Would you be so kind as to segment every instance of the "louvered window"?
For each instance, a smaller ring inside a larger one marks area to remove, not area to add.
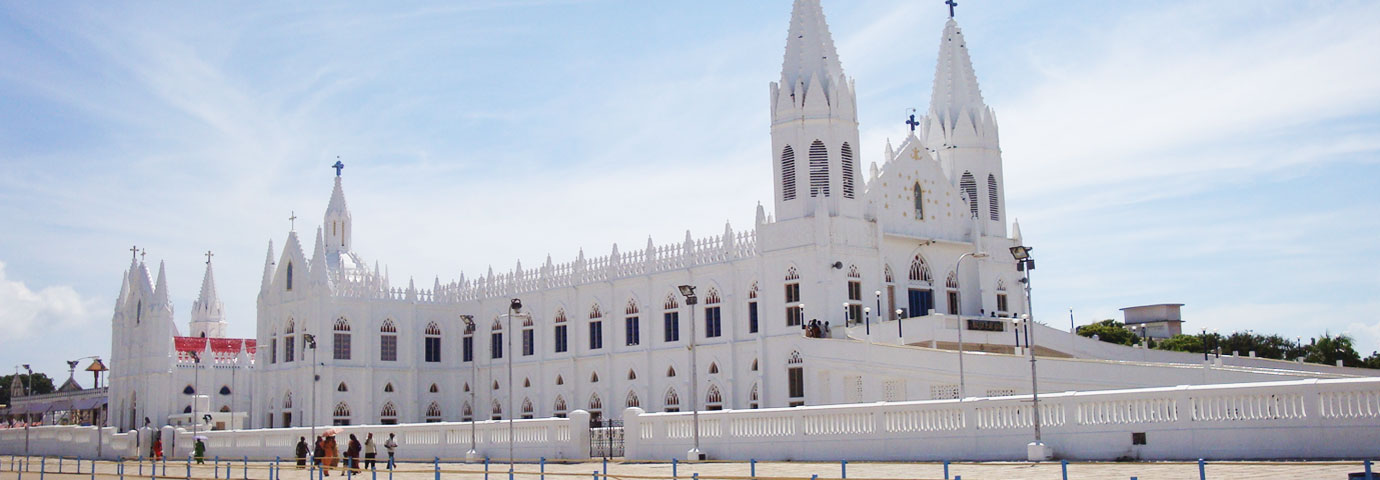
[[[812,143],[809,153],[810,191],[811,197],[830,196],[828,162],[828,157],[826,148],[821,141],[817,140]]]
[[[854,164],[853,153],[851,147],[848,143],[843,143],[841,150],[843,193],[844,197],[850,199],[855,198],[854,191]]]
[[[998,192],[997,183],[994,175],[989,174],[987,180],[989,203],[989,209],[990,219],[995,221],[999,219],[999,213]]]
[[[967,198],[970,213],[973,218],[976,218],[978,214],[977,195],[977,189],[974,177],[970,172],[964,172],[961,177],[960,184],[961,190]]]
[[[794,153],[792,147],[786,145],[781,155],[782,191],[783,201],[793,200],[796,196],[795,164]]]

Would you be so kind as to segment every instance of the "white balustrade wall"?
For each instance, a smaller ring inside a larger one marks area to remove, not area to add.
[[[343,453],[350,434],[355,434],[362,443],[368,433],[373,433],[381,460],[387,457],[383,444],[392,432],[399,444],[397,458],[428,461],[437,457],[452,461],[464,459],[471,445],[471,424],[466,422],[447,422],[397,425],[367,425],[316,428],[317,434],[326,428],[339,428],[344,431],[336,436]],[[589,459],[589,413],[577,409],[567,418],[513,420],[514,456],[519,459]],[[280,456],[285,463],[292,459],[298,439],[305,436],[311,445],[312,428],[307,427],[197,432],[206,438],[208,456],[218,456],[223,459],[242,459],[270,460]],[[92,458],[97,456],[96,428],[73,426],[32,427],[29,432],[29,452],[34,455],[59,455],[71,457]],[[508,455],[508,421],[475,421],[475,448],[481,457],[506,459]],[[147,457],[148,432],[142,432],[142,440],[136,440],[137,432],[117,433],[107,427],[100,457],[108,459]],[[164,427],[164,453],[171,458],[183,459],[192,450],[191,430]],[[25,431],[21,428],[0,430],[0,454],[22,454],[25,450]]]
[[[1177,387],[1108,391],[1041,394],[1040,405],[1043,438],[1059,458],[1076,460],[1313,459],[1374,457],[1380,438],[1380,377]],[[701,412],[701,449],[714,459],[748,460],[1025,460],[1027,443],[1033,440],[1032,402],[1029,395],[1007,397],[746,410]],[[624,414],[627,459],[682,459],[693,445],[690,413],[646,413],[634,407]],[[1133,433],[1144,433],[1145,444],[1134,444]]]

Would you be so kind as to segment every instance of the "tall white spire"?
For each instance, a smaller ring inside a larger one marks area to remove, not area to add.
[[[223,303],[219,300],[215,285],[213,268],[209,254],[199,296],[193,305],[189,331],[191,336],[201,336],[213,338],[219,338],[224,336],[225,323],[224,318]]]
[[[796,0],[794,4],[783,63],[780,85],[788,94],[803,95],[817,84],[829,100],[835,100],[836,83],[841,81],[843,70],[821,8],[819,0]]]
[[[343,191],[341,171],[344,167],[343,163],[337,161],[333,168],[336,168],[333,191],[324,216],[322,227],[324,235],[324,243],[328,253],[335,254],[350,251],[351,246],[352,222],[351,215],[348,209]]]
[[[964,110],[981,111],[985,106],[962,32],[953,18],[949,18],[943,30],[930,103],[930,112],[950,121]]]

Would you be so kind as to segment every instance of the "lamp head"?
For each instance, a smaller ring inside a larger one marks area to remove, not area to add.
[[[903,310],[901,309],[896,309],[895,312],[898,316],[902,314],[903,312]]]
[[[847,302],[843,302],[842,305],[846,310],[850,305],[851,304]]]
[[[1029,314],[1021,314],[1020,318],[1023,320],[1029,320],[1030,318]]]
[[[695,287],[691,285],[681,285],[678,287],[680,292],[683,296],[691,296],[695,295]]]
[[[23,364],[22,367],[27,371],[31,371],[31,367],[30,364]]]
[[[840,269],[840,271],[843,267],[843,263],[840,261],[836,261],[830,266],[835,269]]]
[[[875,292],[874,290],[874,295],[880,298],[881,292],[880,290],[876,290]]]
[[[460,315],[459,318],[463,321],[465,325],[472,327],[474,324],[473,319],[473,315],[469,315]]]
[[[871,311],[871,307],[864,307],[863,310],[866,313],[870,313]]]
[[[1009,249],[1014,259],[1018,261],[1022,261],[1030,258],[1029,252],[1034,248],[1023,246],[1018,246],[1014,246]]]
[[[523,305],[520,299],[515,298],[510,301],[510,309],[515,312],[520,311]]]

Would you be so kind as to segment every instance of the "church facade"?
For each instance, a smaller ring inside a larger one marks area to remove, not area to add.
[[[1029,365],[1012,323],[1029,305],[1011,248],[1022,244],[1019,226],[1008,215],[996,115],[983,99],[961,30],[951,17],[943,28],[928,112],[909,122],[911,134],[863,170],[854,82],[843,70],[818,0],[796,0],[791,15],[780,78],[769,85],[773,209],[758,205],[754,225],[667,244],[654,243],[556,262],[549,257],[540,263],[421,287],[410,279],[398,282],[356,250],[340,162],[321,225],[304,237],[290,230],[279,251],[270,241],[258,296],[254,339],[226,339],[209,262],[189,337],[177,337],[161,268],[155,288],[142,261],[130,264],[115,315],[111,418],[121,427],[133,427],[147,415],[155,423],[192,409],[193,392],[224,386],[206,408],[247,413],[249,428],[339,424],[381,424],[552,417],[583,409],[595,417],[619,417],[627,406],[651,412],[759,408],[1029,393]],[[1194,356],[1108,345],[1037,325],[1042,390],[1080,390],[1350,375],[1343,371],[1234,359],[1211,370],[1185,368],[1201,361]],[[216,359],[211,368],[186,367],[192,351]],[[693,286],[697,303],[691,304],[679,287]]]

